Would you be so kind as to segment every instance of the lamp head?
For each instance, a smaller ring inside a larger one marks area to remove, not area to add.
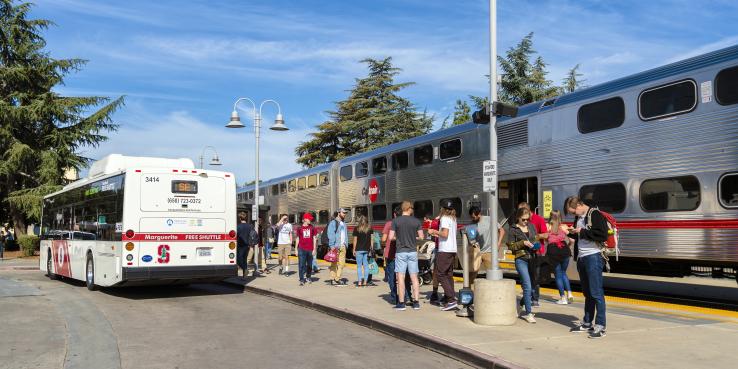
[[[217,157],[217,153],[216,156],[215,154],[209,164],[212,166],[218,166],[222,165],[221,160],[220,162],[218,155]]]
[[[226,125],[226,128],[243,128],[245,127],[240,120],[240,118],[237,111],[233,110],[231,114],[230,122]]]
[[[286,126],[285,126],[283,117],[281,113],[280,113],[276,116],[274,125],[269,129],[279,131],[285,131],[290,129]]]

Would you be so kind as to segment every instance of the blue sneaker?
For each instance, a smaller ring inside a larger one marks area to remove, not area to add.
[[[396,304],[395,309],[397,311],[405,311],[406,309],[405,303],[403,302]]]

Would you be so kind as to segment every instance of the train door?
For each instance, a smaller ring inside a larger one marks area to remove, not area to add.
[[[539,201],[539,181],[537,176],[529,176],[521,178],[508,178],[504,175],[498,183],[499,200],[501,208],[506,218],[513,217],[518,204],[525,201],[529,204],[532,210],[539,214],[542,214]]]

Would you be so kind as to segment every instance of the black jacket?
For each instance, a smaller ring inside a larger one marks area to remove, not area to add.
[[[606,219],[597,208],[591,208],[584,217],[585,228],[582,229],[578,235],[572,233],[568,235],[575,240],[574,249],[574,258],[578,258],[578,244],[580,239],[590,240],[594,242],[605,242],[608,237],[608,228]],[[588,222],[587,216],[591,217],[591,228],[586,226]],[[574,222],[575,229],[580,217],[576,216]]]

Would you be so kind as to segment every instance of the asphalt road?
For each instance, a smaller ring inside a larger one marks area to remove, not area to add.
[[[81,283],[49,280],[40,271],[0,270],[0,368],[340,368],[394,367],[407,368],[467,368],[464,364],[436,353],[351,323],[281,301],[244,292],[234,287],[216,284],[193,285],[189,287],[157,287],[112,289],[90,292]]]

